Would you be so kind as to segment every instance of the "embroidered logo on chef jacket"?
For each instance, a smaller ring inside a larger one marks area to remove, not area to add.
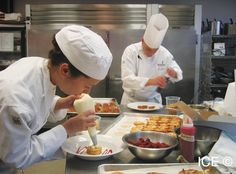
[[[161,63],[157,63],[158,66],[162,67],[166,65],[163,60]]]
[[[156,65],[156,67],[160,74],[161,72],[161,74],[166,71],[166,62],[165,64],[163,60],[160,64],[159,61]],[[162,73],[162,71],[163,71],[163,72]]]

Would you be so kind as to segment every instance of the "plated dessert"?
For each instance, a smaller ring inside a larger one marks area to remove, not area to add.
[[[140,109],[155,109],[156,106],[149,105],[151,106],[145,105],[138,105],[137,108]]]
[[[92,155],[98,155],[102,153],[102,147],[101,146],[97,146],[91,145],[92,146],[88,146],[86,147],[87,151],[86,150],[87,154]]]

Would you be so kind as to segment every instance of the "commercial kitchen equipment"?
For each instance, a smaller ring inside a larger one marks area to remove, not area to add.
[[[4,69],[15,61],[21,58],[26,56],[26,28],[24,23],[19,22],[15,22],[1,21],[0,26],[0,71]]]
[[[166,15],[169,20],[170,26],[165,38],[163,44],[174,56],[183,71],[184,79],[178,83],[169,85],[168,88],[162,91],[163,98],[167,95],[178,95],[183,100],[188,103],[197,102],[197,97],[199,73],[200,51],[201,15],[201,5],[170,5],[148,4],[55,4],[33,5],[26,4],[26,15],[28,56],[37,56],[48,57],[48,51],[52,48],[51,41],[54,34],[63,27],[70,24],[77,24],[84,25],[102,36],[113,54],[113,61],[107,77],[92,90],[91,96],[96,97],[110,97],[115,98],[120,102],[123,91],[121,77],[121,57],[125,48],[132,43],[139,42],[142,37],[148,21],[152,14],[160,12]]]

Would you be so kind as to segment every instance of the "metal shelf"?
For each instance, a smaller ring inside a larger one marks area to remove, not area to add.
[[[222,60],[222,59],[227,60],[227,59],[230,60],[234,60],[235,59],[236,61],[236,56],[213,56],[213,54],[211,58],[217,60],[217,59]]]
[[[236,38],[236,35],[212,35],[212,38]]]
[[[228,84],[210,84],[210,87],[213,88],[227,88]]]

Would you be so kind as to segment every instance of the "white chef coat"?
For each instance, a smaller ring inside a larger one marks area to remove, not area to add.
[[[121,103],[125,105],[131,102],[142,101],[148,101],[153,102],[162,103],[161,95],[157,91],[157,86],[145,86],[145,85],[149,79],[158,76],[167,74],[167,69],[172,68],[176,71],[177,75],[177,79],[171,78],[169,79],[173,82],[177,82],[183,78],[182,71],[179,66],[173,58],[173,56],[167,49],[162,46],[160,46],[158,50],[152,57],[148,57],[144,55],[141,42],[129,45],[125,50],[122,56],[121,69],[121,74],[123,83],[123,87],[124,91],[122,98]]]
[[[0,72],[0,148],[0,159],[6,164],[11,165],[17,168],[23,168],[28,166],[31,164],[42,160],[49,159],[57,152],[61,151],[60,147],[65,141],[67,137],[66,131],[62,125],[59,125],[54,128],[39,135],[35,135],[47,121],[50,116],[54,118],[50,120],[62,120],[66,115],[66,108],[54,114],[54,109],[56,102],[59,98],[59,97],[55,95],[56,86],[51,83],[50,78],[49,70],[47,66],[49,60],[38,57],[29,57],[27,58],[23,58],[13,64],[3,71]]]

